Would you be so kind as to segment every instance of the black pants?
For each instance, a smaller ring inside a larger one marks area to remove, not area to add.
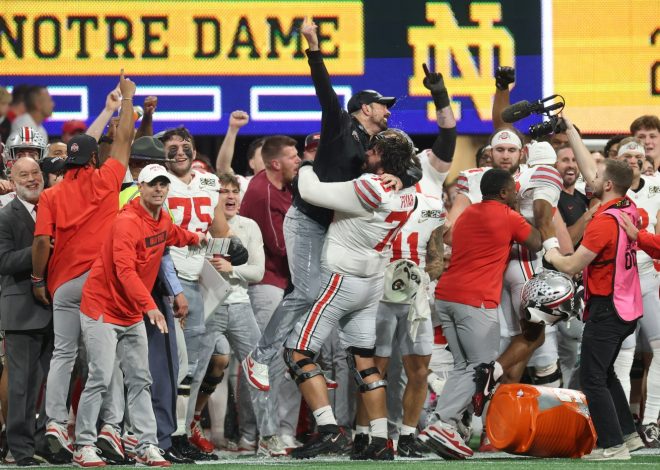
[[[52,324],[49,328],[42,330],[14,331],[5,331],[5,337],[6,357],[8,370],[8,400],[7,437],[10,451],[17,461],[34,455],[36,449],[43,453],[45,441],[44,437],[45,419],[45,412],[40,417],[39,423],[36,419],[38,396],[43,382],[47,376],[53,349]]]
[[[589,316],[584,328],[580,364],[580,379],[583,391],[588,401],[588,406],[598,438],[599,447],[606,448],[623,444],[623,436],[636,432],[635,426],[626,396],[614,371],[613,365],[625,338],[635,331],[637,321],[626,323],[619,318],[610,299],[599,298],[589,302]]]

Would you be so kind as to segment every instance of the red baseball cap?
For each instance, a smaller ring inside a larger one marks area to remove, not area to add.
[[[69,134],[82,133],[87,130],[87,126],[85,122],[80,120],[70,120],[62,123],[62,134]]]

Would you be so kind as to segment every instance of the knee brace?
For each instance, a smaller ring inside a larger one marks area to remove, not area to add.
[[[218,384],[222,382],[224,376],[224,372],[221,376],[212,376],[207,370],[207,374],[204,377],[200,385],[199,393],[202,393],[207,395],[211,395],[215,390]]]
[[[384,379],[380,379],[370,383],[365,382],[363,379],[370,375],[376,374],[380,375],[379,371],[376,367],[372,367],[359,371],[356,364],[355,355],[362,357],[373,357],[374,355],[375,349],[367,349],[363,348],[349,347],[347,350],[347,356],[346,358],[349,368],[353,374],[355,380],[360,392],[363,393],[387,386],[387,381]]]
[[[534,385],[543,385],[553,387],[561,387],[562,383],[562,376],[561,371],[557,364],[555,363],[544,367],[539,367],[537,366],[530,368],[529,374]]]
[[[297,352],[307,357],[298,361],[293,360],[293,349],[284,349],[284,360],[292,377],[298,385],[318,375],[322,375],[322,371],[318,365],[312,360],[314,353],[306,350],[294,350]],[[305,372],[302,368],[308,365],[315,365],[314,369]]]

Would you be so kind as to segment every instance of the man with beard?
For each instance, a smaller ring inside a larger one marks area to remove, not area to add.
[[[613,366],[624,339],[635,331],[638,319],[642,316],[643,306],[639,275],[636,265],[636,247],[617,223],[623,213],[629,215],[635,224],[640,220],[636,206],[626,195],[633,179],[633,171],[627,163],[610,159],[598,164],[594,162],[575,128],[564,118],[568,136],[582,174],[601,204],[587,228],[580,246],[571,256],[564,256],[554,247],[545,252],[545,259],[560,271],[572,275],[585,270],[584,276],[586,305],[584,315],[585,323],[580,360],[580,383],[587,400],[590,414],[598,437],[598,448],[581,458],[588,460],[630,460],[629,452],[644,446],[637,434],[625,394]]]
[[[31,292],[30,274],[32,270],[31,250],[38,201],[44,185],[39,164],[29,157],[17,159],[11,169],[11,180],[16,191],[16,198],[0,211],[0,271],[2,288],[0,297],[1,327],[5,334],[6,362],[9,374],[8,389],[7,437],[10,452],[19,466],[39,465],[39,461],[34,458],[37,436],[35,435],[38,394],[49,365],[53,347],[52,310],[35,300]],[[38,431],[43,442],[43,428]]]
[[[387,418],[385,396],[387,383],[375,366],[376,315],[384,287],[384,272],[392,254],[392,242],[417,206],[416,190],[414,186],[397,191],[386,188],[377,175],[385,173],[404,179],[411,165],[421,169],[413,144],[405,133],[394,128],[378,133],[367,153],[367,172],[351,182],[322,183],[310,168],[303,168],[299,182],[300,194],[307,202],[336,211],[322,251],[320,271],[322,289],[313,305],[299,320],[285,342],[284,357],[291,376],[298,386],[314,416],[319,433],[302,446],[292,450],[291,457],[299,459],[311,458],[321,454],[341,454],[347,450],[348,438],[339,428],[328,398],[325,379],[314,358],[333,330],[337,329],[341,347],[347,351],[347,361],[363,401],[369,422],[371,442],[363,452],[350,458],[362,460],[394,460],[392,443],[387,437]]]
[[[640,434],[647,447],[660,448],[660,430],[657,421],[660,410],[660,299],[658,295],[660,284],[652,258],[643,251],[637,251],[637,267],[641,284],[644,315],[640,320],[639,337],[645,338],[652,352],[652,356],[646,380],[646,399],[644,403],[642,424]],[[641,169],[645,156],[645,150],[643,142],[633,137],[627,137],[620,142],[617,159],[628,164],[633,172],[632,183],[626,196],[635,202],[641,219],[640,228],[656,234],[660,212],[660,176],[641,176]],[[633,334],[626,338],[614,364],[614,369],[627,396],[630,397],[630,374],[634,358],[637,334]]]
[[[192,169],[192,163],[196,154],[193,136],[183,126],[166,131],[160,139],[164,145],[169,171],[172,175],[167,203],[175,224],[186,230],[199,232],[206,234],[213,220],[214,214],[219,198],[220,183],[214,174],[199,173]],[[182,395],[188,395],[196,367],[201,339],[205,331],[203,301],[199,284],[199,276],[203,267],[204,253],[190,255],[187,248],[170,247],[170,254],[174,262],[184,295],[188,302],[188,314],[184,328],[184,333],[188,359],[188,373],[180,386]],[[199,421],[192,421],[190,430],[194,442],[194,436],[199,433]],[[219,210],[217,216],[223,219],[224,232],[229,231],[223,213]]]
[[[266,168],[252,178],[244,198],[241,210],[241,215],[254,220],[262,231],[265,257],[265,272],[261,282],[248,286],[248,293],[257,324],[263,333],[290,282],[290,274],[288,260],[288,243],[285,243],[284,230],[285,216],[291,206],[292,196],[291,184],[298,171],[300,160],[296,147],[297,141],[287,136],[277,135],[266,138],[261,149],[261,155]],[[273,457],[286,455],[285,445],[280,441],[280,407],[287,411],[281,415],[289,417],[297,414],[299,399],[293,383],[285,381],[284,376],[285,369],[283,359],[277,358],[273,368],[273,389],[269,392],[267,417],[260,430],[259,454]],[[249,384],[251,378],[246,375]]]
[[[558,149],[556,167],[559,173],[562,178],[563,186],[558,205],[558,209],[566,225],[574,247],[578,245],[581,239],[587,224],[593,215],[594,210],[589,211],[589,201],[585,194],[575,187],[579,176],[579,173],[573,150],[570,146],[565,146]]]

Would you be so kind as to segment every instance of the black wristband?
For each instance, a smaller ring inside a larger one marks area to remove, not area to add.
[[[457,136],[456,127],[450,128],[440,128],[439,135],[435,140],[431,149],[435,156],[441,160],[448,163],[452,162],[455,150]]]
[[[113,139],[107,136],[108,135],[102,135],[98,142],[99,144],[104,143],[113,144]]]
[[[450,102],[447,90],[446,88],[442,90],[437,92],[432,92],[432,97],[437,110],[440,110],[448,106],[449,106]]]

